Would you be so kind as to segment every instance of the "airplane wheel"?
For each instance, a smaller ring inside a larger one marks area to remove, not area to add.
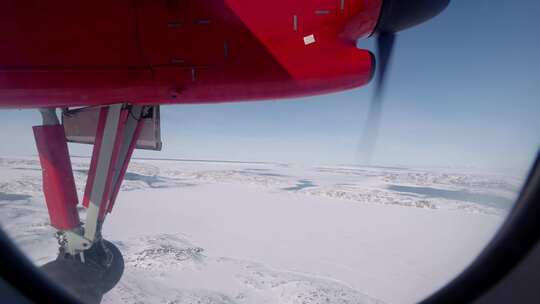
[[[113,288],[119,282],[124,271],[124,260],[122,254],[116,245],[106,240],[103,240],[104,245],[108,250],[112,256],[112,260],[110,265],[106,269],[103,275],[104,281],[103,280],[104,285],[103,287],[106,293]]]
[[[48,263],[40,267],[43,272],[54,281],[70,291],[84,303],[93,304],[98,304],[105,293],[109,291],[119,282],[124,270],[124,260],[120,251],[115,245],[108,241],[104,240],[95,244],[89,250],[85,251],[85,263],[71,256],[61,253],[56,260]]]

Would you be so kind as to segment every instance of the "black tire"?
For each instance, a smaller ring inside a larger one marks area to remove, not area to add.
[[[79,260],[61,253],[56,260],[48,263],[40,267],[43,272],[50,278],[69,291],[77,298],[84,303],[91,304],[99,304],[104,294],[114,288],[121,278],[124,270],[124,259],[119,249],[113,243],[103,240],[95,244],[86,253],[86,263],[81,263]]]
[[[64,288],[83,303],[90,304],[99,304],[104,293],[102,285],[100,271],[94,267],[82,263],[76,260],[59,257],[59,258],[40,267],[41,270],[53,281]]]
[[[123,257],[121,252],[116,245],[106,240],[103,240],[104,245],[107,249],[112,255],[112,261],[110,265],[103,274],[102,289],[104,293],[108,292],[115,287],[120,280],[123,274],[125,265]]]

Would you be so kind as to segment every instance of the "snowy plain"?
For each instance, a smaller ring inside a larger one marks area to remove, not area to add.
[[[116,244],[124,254],[126,269],[121,282],[105,296],[103,303],[307,303],[414,303],[436,291],[466,267],[494,235],[512,206],[523,180],[517,177],[453,169],[335,166],[303,166],[291,164],[215,161],[136,159],[130,165],[117,202],[103,229],[104,236]],[[41,173],[38,158],[0,158],[0,223],[20,247],[38,266],[56,258],[57,246],[41,192]],[[72,158],[76,184],[81,198],[88,167],[88,158]],[[80,208],[81,219],[85,216],[85,208]]]

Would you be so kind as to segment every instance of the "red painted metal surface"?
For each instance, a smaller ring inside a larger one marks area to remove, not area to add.
[[[103,134],[107,117],[108,111],[108,107],[102,107],[99,114],[99,119],[96,128],[95,143],[94,143],[92,155],[84,193],[83,196],[83,206],[88,208],[91,194],[95,177],[98,160],[102,142]]]
[[[111,193],[110,200],[108,204],[107,211],[108,213],[112,212],[114,205],[126,172],[133,152],[135,148],[144,123],[141,118],[138,123],[132,140],[128,149],[127,155],[121,167],[118,179]]]
[[[161,0],[30,1],[9,0],[0,2],[0,108],[93,105],[99,105],[126,102],[137,104],[159,104],[206,103],[280,98],[321,94],[362,86],[370,80],[374,67],[372,53],[355,47],[356,39],[367,37],[376,25],[382,0],[355,1],[351,0],[263,0],[255,2],[250,0]],[[314,35],[315,43],[305,44],[304,37]]]
[[[80,222],[77,210],[78,199],[66,140],[63,127],[60,125],[49,125],[45,126],[34,126],[33,129],[42,169],[43,179],[43,190],[52,226],[61,230],[69,230],[80,226]]]
[[[111,158],[108,169],[106,181],[104,191],[101,200],[98,219],[103,219],[107,210],[109,210],[110,198],[109,194],[115,189],[111,189],[112,185],[112,181],[114,174],[114,170],[117,164],[118,160],[119,152],[124,138],[124,134],[126,122],[129,114],[129,110],[123,109],[120,113],[119,121],[117,126],[117,129],[114,141],[114,146],[112,151]]]
[[[128,165],[132,153],[134,149],[143,124],[141,119],[138,124],[133,139],[130,143],[127,156],[125,160],[121,165],[120,170],[119,181],[113,186],[112,181],[114,175],[114,171],[118,164],[119,153],[124,139],[124,129],[129,116],[129,109],[122,109],[120,115],[114,140],[114,144],[110,161],[106,177],[105,187],[100,201],[98,218],[101,220],[105,217],[106,212],[111,212],[115,200]],[[96,129],[95,141],[85,190],[83,197],[83,206],[88,208],[95,178],[97,165],[100,158],[99,152],[101,148],[109,107],[104,107],[100,110],[98,123]]]

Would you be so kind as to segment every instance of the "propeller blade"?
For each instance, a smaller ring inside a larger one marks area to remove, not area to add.
[[[367,119],[359,146],[360,162],[367,165],[371,164],[371,158],[377,139],[383,102],[383,96],[386,77],[386,72],[388,68],[392,53],[396,36],[396,34],[390,32],[388,33],[380,33],[377,37],[376,43],[377,53],[377,61],[378,63],[375,86],[375,90],[369,107]]]
[[[449,4],[450,0],[383,0],[382,7],[377,26],[374,32],[377,36],[377,60],[378,64],[376,78],[375,89],[373,97],[369,107],[367,120],[358,149],[359,161],[364,164],[370,164],[372,155],[377,139],[383,102],[383,97],[387,71],[390,61],[396,36],[396,33],[407,29],[425,22],[440,14]]]

